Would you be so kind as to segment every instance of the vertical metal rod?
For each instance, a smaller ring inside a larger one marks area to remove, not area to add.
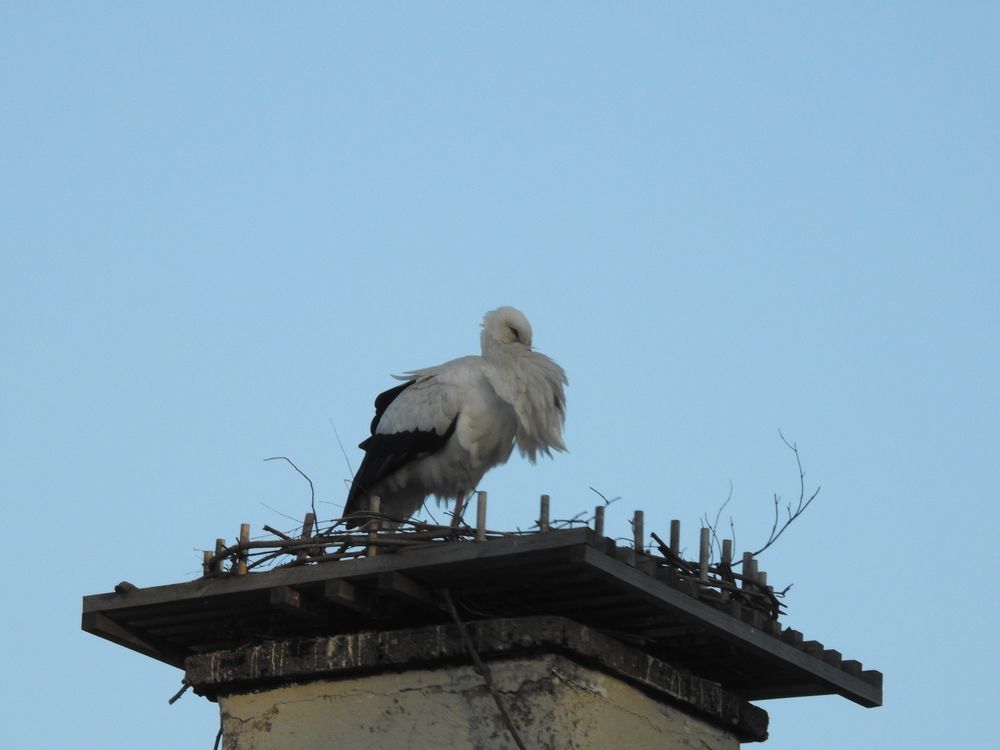
[[[224,572],[225,559],[221,557],[221,553],[225,550],[226,544],[226,540],[223,538],[216,538],[215,550],[216,560],[213,572],[215,574],[220,574]]]
[[[680,520],[675,519],[670,522],[670,548],[672,553],[676,556],[680,556],[680,537],[681,525]]]
[[[601,505],[595,507],[594,529],[595,533],[598,537],[604,537],[605,506]]]
[[[720,565],[725,569],[728,568],[731,572],[731,568],[733,553],[733,540],[728,539],[724,539],[722,545]],[[723,589],[721,592],[723,601],[729,601],[731,597],[730,591]]]
[[[742,559],[742,577],[743,575],[742,586],[743,589],[750,589],[756,576],[757,565],[757,561],[752,557],[752,553],[744,551]]]
[[[249,544],[250,528],[250,524],[243,523],[240,528],[239,543],[241,548],[238,553],[237,560],[237,575],[246,575],[248,570],[248,554],[247,545]]]
[[[541,532],[548,532],[550,529],[549,519],[550,505],[550,496],[547,494],[542,494],[540,501],[540,514],[538,524]]]
[[[700,531],[699,566],[699,581],[703,584],[707,583],[708,577],[708,572],[711,544],[711,530],[703,526]]]
[[[315,515],[311,512],[307,512],[304,518],[301,537],[307,539],[312,536],[314,524],[315,524]],[[304,548],[296,553],[296,557],[300,560],[305,559],[310,552]]]
[[[641,554],[644,550],[645,537],[644,530],[644,512],[641,510],[635,510],[633,520],[633,537],[634,547],[636,554]]]
[[[476,532],[476,542],[484,542],[486,538],[487,493],[486,491],[479,491],[477,494],[477,509]]]
[[[756,580],[763,592],[767,593],[769,596],[773,596],[773,587],[767,585],[767,573],[764,571],[758,571]]]

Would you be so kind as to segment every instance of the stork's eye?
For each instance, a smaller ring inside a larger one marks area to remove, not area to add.
[[[513,335],[515,339],[516,340],[520,340],[520,337],[518,332],[516,328],[509,326],[509,329]]]

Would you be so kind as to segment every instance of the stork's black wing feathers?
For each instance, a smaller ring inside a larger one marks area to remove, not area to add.
[[[421,431],[415,430],[389,434],[374,434],[359,445],[367,452],[353,480],[344,511],[345,516],[360,509],[359,502],[362,495],[383,478],[412,461],[442,449],[455,431],[458,419],[457,414],[443,435],[439,435],[434,431]]]
[[[353,480],[344,511],[345,516],[358,510],[361,496],[383,478],[418,458],[435,452],[443,448],[454,432],[459,418],[457,414],[441,436],[435,431],[412,430],[388,434],[375,432],[386,409],[402,392],[416,381],[412,380],[379,394],[375,400],[376,413],[371,424],[371,435],[358,446],[365,451],[365,456]]]
[[[374,404],[376,412],[371,423],[370,431],[373,436],[375,435],[377,426],[383,414],[390,404],[407,388],[415,383],[415,380],[410,380],[400,385],[387,390],[378,395],[375,400]],[[358,447],[364,447],[364,443],[362,445]]]

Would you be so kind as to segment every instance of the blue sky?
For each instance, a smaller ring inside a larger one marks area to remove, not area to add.
[[[263,457],[289,455],[314,479],[323,512],[336,516],[350,475],[330,423],[336,426],[356,468],[376,393],[392,384],[389,374],[476,352],[482,312],[507,303],[521,308],[533,323],[536,346],[563,364],[570,377],[567,453],[533,467],[519,458],[485,476],[494,527],[530,526],[540,493],[551,493],[556,514],[572,515],[598,501],[590,487],[623,498],[608,511],[611,528],[624,535],[632,509],[645,509],[647,529],[662,530],[679,517],[693,546],[699,516],[715,510],[730,490],[738,550],[767,537],[773,492],[796,498],[795,463],[777,433],[797,442],[817,501],[760,562],[776,585],[791,583],[786,623],[886,674],[886,706],[868,711],[835,696],[770,702],[772,748],[986,746],[996,671],[996,572],[1000,262],[997,8],[994,4],[510,4],[12,3],[0,4],[0,249],[2,498],[7,527],[4,709],[11,747],[212,747],[217,707],[190,695],[168,708],[181,673],[79,631],[80,596],[109,590],[121,579],[148,586],[197,576],[201,550],[245,523],[283,525],[306,510],[308,491],[296,473]]]

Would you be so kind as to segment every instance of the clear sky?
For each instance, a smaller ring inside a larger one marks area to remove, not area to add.
[[[477,352],[481,314],[504,303],[522,308],[534,326],[536,346],[564,365],[570,377],[567,453],[533,467],[519,458],[487,475],[492,527],[530,526],[540,493],[551,493],[556,515],[571,515],[599,501],[589,487],[622,499],[609,510],[609,525],[623,535],[632,509],[644,509],[649,530],[682,518],[687,546],[695,545],[697,520],[728,495],[739,550],[767,537],[774,491],[793,501],[798,490],[794,460],[777,433],[797,442],[817,501],[760,562],[778,587],[791,583],[786,623],[885,674],[886,706],[868,711],[836,696],[770,702],[772,749],[985,747],[994,741],[1000,388],[999,9],[995,3],[73,3],[0,3],[0,305],[4,614],[3,725],[8,747],[210,748],[218,725],[216,706],[190,695],[168,708],[182,673],[79,631],[80,597],[127,579],[143,587],[196,577],[202,549],[246,523],[288,526],[306,510],[309,492],[298,474],[263,457],[289,455],[315,480],[323,514],[337,516],[350,473],[331,426],[336,424],[356,468],[376,393],[391,385],[390,374]]]

